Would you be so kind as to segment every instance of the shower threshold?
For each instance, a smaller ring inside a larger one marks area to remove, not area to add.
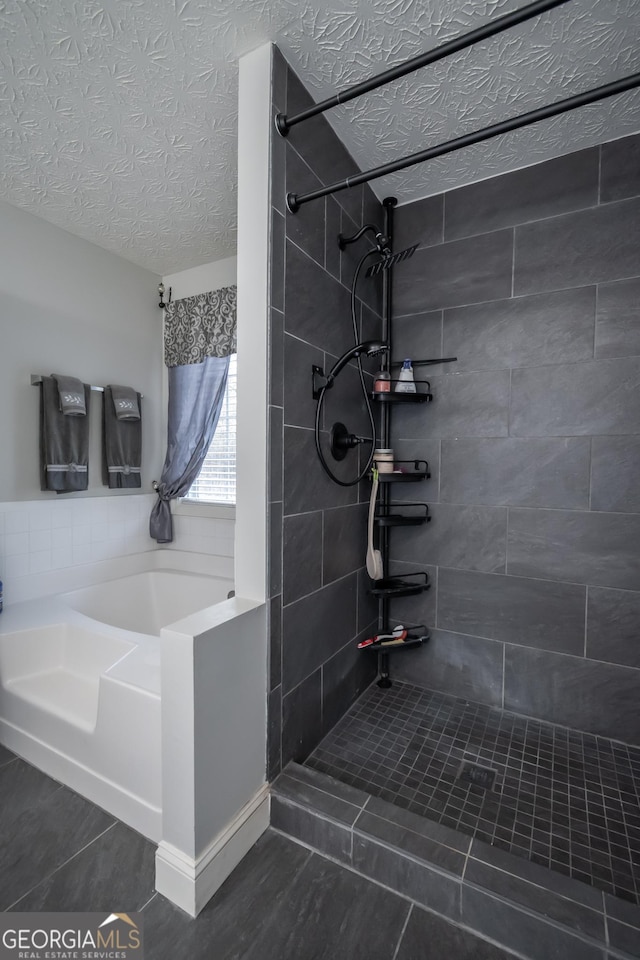
[[[527,958],[577,960],[640,956],[640,749],[397,681],[390,690],[371,685],[302,765],[291,763],[273,785],[272,825],[375,881]]]

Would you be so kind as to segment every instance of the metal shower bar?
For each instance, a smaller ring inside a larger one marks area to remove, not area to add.
[[[548,10],[569,2],[569,0],[537,0],[537,1],[488,23],[483,26],[439,46],[434,49],[410,59],[399,65],[352,86],[341,92],[291,117],[279,113],[275,120],[277,131],[285,137],[293,126],[327,110],[344,103],[428,65],[443,59],[480,41],[528,20]]]
[[[397,160],[390,162],[322,188],[302,195],[289,193],[286,200],[288,209],[293,213],[297,212],[302,205],[313,200],[386,176],[422,162],[441,156],[528,125],[616,95],[640,86],[640,72],[624,78],[498,123]]]

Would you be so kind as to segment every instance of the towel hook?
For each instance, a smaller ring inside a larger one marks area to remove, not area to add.
[[[171,303],[172,295],[172,289],[173,288],[169,287],[168,299],[166,303],[164,302],[165,286],[163,282],[160,282],[158,286],[158,291],[160,300],[158,305],[160,309],[164,309]]]

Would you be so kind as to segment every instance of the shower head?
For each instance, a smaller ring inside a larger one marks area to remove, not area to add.
[[[353,347],[342,356],[338,360],[327,376],[326,387],[332,386],[336,377],[344,367],[352,360],[364,354],[369,357],[375,356],[388,350],[388,344],[381,341],[365,341]]]
[[[416,244],[412,246],[394,254],[390,251],[383,254],[382,258],[371,265],[366,272],[367,277],[374,276],[381,272],[389,269],[399,263],[413,256],[413,255],[420,244]]]

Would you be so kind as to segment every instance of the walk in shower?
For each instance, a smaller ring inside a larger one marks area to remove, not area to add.
[[[272,341],[283,345],[284,392],[272,381],[272,441],[283,451],[272,474],[271,523],[283,535],[272,568],[271,616],[270,761],[275,826],[523,956],[588,958],[638,956],[640,940],[640,726],[639,714],[640,506],[637,495],[640,409],[636,298],[640,295],[640,182],[635,167],[640,137],[612,141],[403,205],[375,198],[367,183],[389,169],[362,174],[319,114],[345,97],[315,105],[276,51],[274,67],[274,112],[285,139],[274,133]],[[313,389],[350,349],[350,287],[361,254],[337,242],[371,225],[361,242],[385,243],[391,251],[415,248],[407,259],[358,281],[356,342],[390,347],[362,364],[376,423],[372,446],[392,450],[394,470],[375,511],[375,543],[384,564],[383,591],[365,568],[371,453],[369,420],[353,362],[342,365],[319,416]],[[408,401],[376,399],[373,381],[379,367],[393,378],[405,358],[412,359],[425,396]],[[423,642],[407,649],[357,645],[398,625],[424,627]],[[330,434],[335,423],[347,426],[343,451],[333,459]],[[328,463],[342,485],[328,479],[316,456],[314,432]],[[615,97],[616,91],[599,89],[587,95]]]

